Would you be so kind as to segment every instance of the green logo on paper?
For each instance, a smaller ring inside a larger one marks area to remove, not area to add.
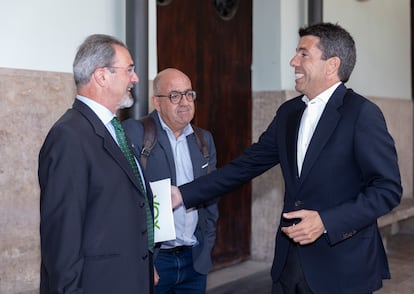
[[[154,228],[158,228],[156,229],[160,230],[159,223],[158,224],[159,218],[159,209],[160,203],[155,201],[155,200],[157,196],[158,195],[154,195],[154,200],[153,204],[154,208]]]

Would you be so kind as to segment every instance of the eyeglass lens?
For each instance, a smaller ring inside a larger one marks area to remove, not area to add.
[[[185,96],[188,102],[191,102],[195,100],[196,98],[196,92],[191,90],[187,90],[189,91],[182,92],[174,91],[170,92],[169,97],[171,101],[173,104],[177,104],[181,102],[182,96]]]

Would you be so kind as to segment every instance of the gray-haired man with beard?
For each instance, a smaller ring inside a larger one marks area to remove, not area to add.
[[[152,223],[152,202],[138,163],[134,168],[121,149],[126,138],[116,130],[117,121],[116,116],[117,109],[132,106],[131,89],[138,81],[138,77],[134,70],[134,63],[128,50],[122,42],[110,36],[104,35],[92,35],[87,38],[78,50],[73,65],[77,94],[74,104],[52,127],[40,152],[39,159],[39,180],[41,191],[40,207],[41,219],[40,227],[41,241],[41,272],[40,293],[86,293],[91,294],[114,293],[151,293],[153,281],[152,249],[153,245],[151,238],[152,228],[146,225]]]

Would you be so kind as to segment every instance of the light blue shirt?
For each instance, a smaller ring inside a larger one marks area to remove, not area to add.
[[[176,138],[171,130],[163,121],[158,113],[162,128],[166,131],[171,147],[174,159],[176,174],[176,185],[179,186],[194,180],[193,168],[187,141],[187,136],[193,133],[193,129],[189,123],[183,130],[181,135],[177,138]],[[198,213],[196,209],[191,209],[187,210],[182,204],[174,210],[174,221],[176,233],[176,240],[169,241],[162,243],[162,248],[169,248],[186,245],[187,246],[192,246],[198,242],[194,234],[198,221]]]

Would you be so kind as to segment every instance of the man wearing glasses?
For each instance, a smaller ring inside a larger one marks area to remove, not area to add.
[[[203,154],[197,142],[197,138],[195,133],[196,127],[189,124],[194,117],[196,93],[192,88],[191,82],[188,76],[176,69],[169,68],[158,73],[153,82],[153,90],[152,103],[155,109],[149,116],[156,124],[157,140],[146,161],[145,175],[149,181],[155,181],[170,178],[173,185],[182,185],[205,174],[216,167],[216,151],[211,133],[201,129],[201,135],[208,149],[207,159]],[[215,241],[218,212],[216,202],[214,201],[193,209],[186,209],[183,205],[174,210],[174,220],[177,239],[157,244],[154,255],[154,263],[159,276],[159,282],[155,289],[155,293],[205,293],[206,287],[206,278],[211,266],[211,260],[210,255]],[[137,154],[143,150],[144,128],[140,122],[132,119],[123,123]]]
[[[139,80],[134,70],[134,64],[127,47],[120,41],[108,35],[92,35],[87,38],[79,48],[73,64],[74,77],[77,93],[73,106],[51,128],[39,154],[40,211],[41,265],[40,294],[63,293],[86,293],[91,294],[114,293],[130,294],[135,293],[152,293],[153,281],[153,265],[152,260],[153,242],[151,242],[152,202],[138,165],[127,159],[128,150],[122,147],[126,140],[115,114],[118,110],[132,105],[131,89]]]

